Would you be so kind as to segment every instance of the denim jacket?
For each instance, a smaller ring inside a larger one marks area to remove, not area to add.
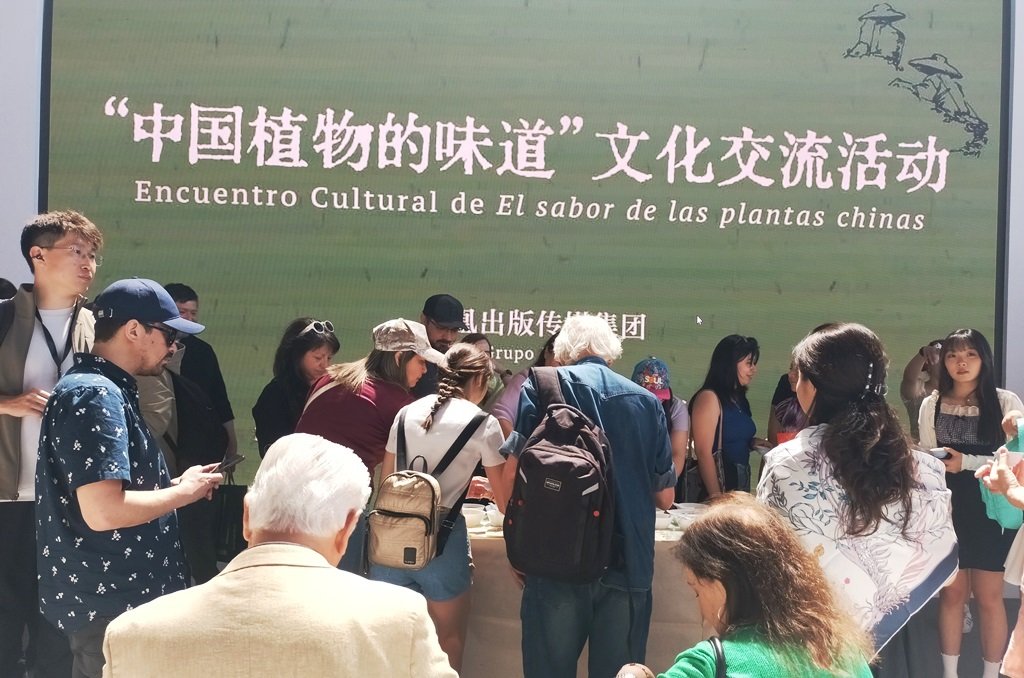
[[[655,508],[654,493],[674,485],[676,478],[663,408],[653,394],[611,370],[603,359],[589,355],[573,365],[558,369],[559,381],[566,402],[582,411],[604,431],[610,443],[616,504],[616,533],[620,535],[623,550],[621,563],[612,567],[602,580],[605,584],[631,590],[648,590],[653,578]],[[503,453],[518,456],[543,414],[535,381],[531,378],[524,383],[519,402],[516,427],[502,448]]]

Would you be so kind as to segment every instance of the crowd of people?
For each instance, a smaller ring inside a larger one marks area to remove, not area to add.
[[[334,365],[340,346],[332,321],[305,316],[288,323],[273,358],[272,377],[252,409],[261,464],[246,495],[241,527],[249,547],[220,570],[212,546],[214,521],[207,500],[225,479],[220,466],[239,456],[233,415],[214,349],[197,337],[199,297],[191,287],[137,278],[115,281],[88,303],[85,296],[101,262],[102,234],[85,216],[69,211],[41,214],[23,229],[20,247],[34,279],[0,304],[0,612],[0,676],[209,676],[215,660],[218,675],[321,675],[456,676],[462,669],[472,589],[472,552],[461,505],[467,496],[508,505],[524,475],[518,463],[553,403],[539,374],[553,374],[562,402],[599,430],[607,449],[614,506],[611,557],[599,579],[579,581],[520,571],[523,675],[527,678],[570,678],[588,641],[590,677],[607,678],[644,662],[653,601],[654,513],[688,497],[684,469],[693,467],[710,505],[683,533],[675,552],[713,640],[682,650],[666,677],[736,675],[851,676],[886,675],[890,658],[904,651],[901,630],[932,596],[939,596],[939,641],[944,678],[976,674],[958,664],[966,607],[975,600],[986,677],[1024,675],[1024,626],[1010,640],[1002,591],[1003,576],[1020,583],[1024,552],[1016,527],[992,519],[992,503],[1024,507],[1024,464],[1013,465],[1002,446],[1017,434],[1024,407],[1017,395],[997,388],[990,344],[976,329],[959,329],[926,345],[906,367],[900,392],[916,426],[906,433],[886,398],[889,360],[880,339],[863,324],[828,323],[813,329],[794,347],[788,373],[780,377],[762,439],[746,395],[761,356],[756,338],[730,334],[716,345],[701,386],[686,400],[673,391],[667,364],[653,356],[636,364],[628,379],[611,368],[622,355],[621,340],[601,317],[573,314],[541,348],[535,365],[515,375],[495,364],[486,335],[466,334],[461,302],[447,293],[427,297],[418,320],[395,318],[374,326],[365,358]],[[373,490],[396,471],[439,469],[436,479],[442,513],[435,554],[416,568],[374,562],[368,534]],[[211,412],[213,432],[193,442],[182,423],[195,398]],[[759,476],[751,471],[753,451],[764,453]]]

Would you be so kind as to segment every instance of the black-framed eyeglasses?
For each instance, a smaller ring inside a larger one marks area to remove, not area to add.
[[[99,267],[103,265],[103,256],[93,251],[88,253],[82,248],[76,245],[66,245],[64,246],[40,246],[41,249],[53,250],[54,249],[70,251],[79,261],[89,261]]]
[[[313,320],[300,332],[298,336],[301,336],[311,331],[321,334],[328,333],[334,333],[335,328],[332,322],[328,321]]]
[[[148,328],[159,331],[164,337],[166,345],[169,349],[173,344],[179,350],[184,346],[180,340],[183,335],[175,329],[159,325],[147,323],[139,323]]]

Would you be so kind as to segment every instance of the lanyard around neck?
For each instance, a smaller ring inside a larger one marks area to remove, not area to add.
[[[44,323],[38,308],[35,309],[35,316],[39,321],[49,353],[56,366],[57,379],[59,380],[62,376],[62,367],[64,362],[71,351],[72,347],[73,333],[79,311],[81,306],[77,301],[74,306],[68,327],[65,344],[62,353],[58,354],[55,341]]]

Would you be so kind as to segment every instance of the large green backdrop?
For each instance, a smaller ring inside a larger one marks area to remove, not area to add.
[[[711,1],[279,1],[126,2],[122,0],[53,0],[48,205],[83,210],[106,232],[105,263],[93,291],[129,274],[188,283],[199,291],[207,338],[218,350],[236,413],[243,451],[255,457],[249,409],[267,379],[279,333],[291,318],[307,314],[334,321],[343,345],[338,360],[365,355],[371,326],[393,316],[417,317],[425,297],[443,290],[457,296],[515,369],[569,311],[607,312],[625,336],[620,372],[650,353],[667,360],[677,394],[687,398],[699,384],[716,341],[730,332],[756,336],[762,344],[761,375],[750,394],[763,436],[770,394],[794,343],[810,328],[826,320],[858,320],[878,331],[890,350],[893,393],[903,366],[921,344],[960,326],[975,326],[991,336],[995,323],[1004,29],[1002,3],[925,2]]]

